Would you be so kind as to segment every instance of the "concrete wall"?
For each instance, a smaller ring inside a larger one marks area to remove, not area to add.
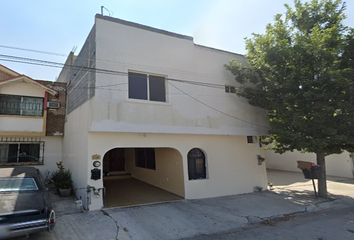
[[[224,85],[237,85],[232,74],[225,70],[224,65],[234,58],[240,62],[245,62],[245,58],[241,55],[195,45],[191,38],[160,33],[155,29],[145,29],[117,22],[112,18],[105,17],[101,19],[96,17],[96,68],[115,71],[111,74],[96,73],[95,111],[91,130],[99,132],[132,132],[196,134],[247,135],[264,135],[267,131],[267,124],[265,112],[258,108],[250,106],[245,99],[238,97],[234,94],[225,92]],[[168,80],[166,84],[166,102],[155,102],[146,100],[128,99],[128,74],[129,70],[166,76]],[[213,87],[206,87],[199,84],[190,84],[175,81],[172,79],[215,84]]]
[[[77,57],[76,57],[72,67],[69,73],[64,73],[67,71],[67,67],[63,69],[63,77],[58,80],[68,83],[67,92],[67,112],[70,113],[82,105],[90,99],[95,95],[95,76],[96,78],[95,70],[96,42],[95,25],[91,31]],[[67,79],[65,80],[63,79],[64,75]]]
[[[267,164],[267,168],[274,169],[301,172],[301,170],[297,168],[297,160],[312,162],[316,164],[316,155],[313,153],[302,153],[297,151],[284,153],[285,154],[277,154],[269,150],[265,150],[264,152]],[[354,177],[353,172],[353,161],[350,156],[348,152],[343,152],[345,153],[331,155],[326,157],[326,169],[327,175],[344,177],[348,177],[350,178]]]
[[[246,136],[228,136],[169,134],[150,134],[128,133],[90,133],[89,136],[88,158],[93,155],[97,154],[103,157],[105,153],[111,149],[116,148],[150,147],[159,148],[156,152],[157,160],[157,168],[162,167],[165,171],[156,171],[152,173],[153,170],[143,169],[138,170],[129,163],[128,170],[132,172],[133,176],[165,189],[173,189],[172,184],[180,184],[184,183],[184,195],[186,199],[193,199],[228,195],[246,193],[252,192],[255,186],[267,187],[267,178],[265,172],[265,165],[258,165],[256,155],[261,153],[258,143],[248,144]],[[189,180],[188,177],[187,154],[194,147],[202,149],[205,152],[207,165],[207,179]],[[182,166],[176,161],[178,158],[175,153],[171,153],[169,148],[175,148],[183,158],[183,180],[178,177],[181,173],[180,169]],[[92,204],[89,209],[98,209],[102,207],[102,198],[96,198],[92,197]],[[88,184],[97,188],[103,188],[103,180],[96,181],[89,179]],[[92,169],[92,160],[89,160],[88,172]],[[159,159],[167,160],[171,154],[172,158],[164,162]],[[133,158],[132,153],[129,154]],[[177,180],[175,183],[173,179]]]
[[[88,154],[88,133],[91,120],[91,113],[93,112],[91,106],[91,100],[89,100],[74,111],[67,115],[67,120],[65,126],[65,133],[63,141],[63,163],[65,168],[70,169],[72,175],[72,179],[74,184],[74,188],[77,189],[76,194],[78,198],[82,198],[84,206],[86,206],[86,188],[88,184],[89,178],[90,169],[88,165],[92,166],[91,160]]]

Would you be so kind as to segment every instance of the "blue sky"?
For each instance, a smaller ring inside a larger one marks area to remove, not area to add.
[[[246,53],[244,39],[251,36],[251,33],[263,33],[267,23],[272,23],[275,14],[285,12],[284,2],[293,5],[293,0],[100,0],[62,0],[58,1],[38,0],[31,1],[23,0],[15,0],[7,1],[0,1],[0,24],[1,28],[0,41],[0,54],[20,57],[31,58],[64,63],[66,56],[58,56],[5,48],[5,46],[59,53],[66,55],[75,47],[77,47],[76,54],[79,52],[88,34],[94,23],[95,14],[100,13],[102,5],[110,11],[104,10],[104,16],[109,14],[113,17],[193,37],[195,43],[211,47],[243,54]],[[60,68],[47,67],[0,60],[0,63],[20,73],[36,79],[54,81],[59,74]],[[348,26],[354,27],[354,0],[347,0],[347,18],[345,22]]]

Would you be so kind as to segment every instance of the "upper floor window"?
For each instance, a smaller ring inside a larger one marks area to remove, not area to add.
[[[13,95],[8,95],[0,94],[0,114],[5,115],[12,115],[33,116],[43,116],[43,98],[35,97],[29,97]]]
[[[162,102],[166,102],[166,94],[165,77],[148,74],[137,73],[133,72],[128,72],[128,93],[130,99],[138,99],[154,101]]]
[[[236,93],[236,87],[232,86],[229,86],[225,85],[225,92],[228,93]]]

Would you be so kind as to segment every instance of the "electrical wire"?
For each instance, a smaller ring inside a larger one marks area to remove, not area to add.
[[[51,67],[64,68],[81,71],[83,70],[89,72],[93,72],[100,73],[117,75],[128,76],[129,73],[112,70],[95,68],[82,66],[74,66],[61,63],[43,60],[6,55],[0,54],[0,60],[8,61],[25,63]],[[229,114],[221,111],[203,102],[189,94],[185,92],[171,83],[167,82],[172,86],[181,92],[185,95],[188,96],[194,100],[207,107],[222,114],[243,122],[253,125],[265,128],[269,128],[268,127],[258,124],[247,121]],[[222,84],[207,83],[205,82],[200,82],[184,80],[171,78],[165,78],[166,80],[190,84],[207,87],[218,88],[223,88],[226,86]],[[119,85],[121,84],[111,84],[113,85],[99,86],[94,87],[98,89],[102,87],[110,87]],[[73,85],[72,88],[76,88]]]
[[[66,54],[56,53],[52,52],[37,50],[24,48],[16,47],[1,45],[0,46],[2,48],[4,48],[11,49],[24,51],[33,52],[44,54],[54,55],[57,56],[61,56],[65,57],[68,55]]]
[[[168,83],[172,86],[187,96],[198,102],[203,105],[213,110],[222,114],[230,117],[240,121],[243,122],[253,125],[265,128],[269,128],[266,126],[250,122],[234,116],[219,110],[219,109],[213,107],[205,103],[194,97],[177,87],[171,83]]]
[[[127,64],[132,66],[145,67],[153,68],[162,70],[166,70],[174,72],[182,73],[182,74],[198,76],[223,80],[227,80],[223,78],[219,78],[221,76],[215,75],[200,73],[198,73],[189,71],[185,71],[167,68],[157,67],[151,67],[153,66],[139,64],[116,61],[97,59],[94,61],[101,62],[115,63],[122,64]],[[0,47],[11,49],[20,50],[31,52],[34,52],[44,54],[55,55],[65,57],[69,56],[67,55],[69,54],[55,53],[46,51],[30,49],[26,48],[13,47],[11,46],[0,45]],[[77,56],[76,59],[85,60],[86,62],[87,58],[82,58]]]

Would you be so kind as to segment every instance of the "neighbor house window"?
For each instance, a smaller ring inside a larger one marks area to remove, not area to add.
[[[247,143],[254,143],[254,139],[253,136],[247,136]]]
[[[153,148],[136,148],[135,151],[136,166],[139,167],[155,170],[156,168],[155,153],[155,149]]]
[[[43,98],[33,97],[29,97],[13,95],[6,95],[0,94],[0,114],[5,115],[12,115],[33,116],[43,116]]]
[[[129,98],[132,99],[150,100],[151,101],[166,102],[166,94],[165,77],[148,74],[137,73],[133,72],[128,72],[128,85],[129,91],[128,89]]]
[[[228,93],[236,93],[236,87],[232,86],[225,86],[225,92]]]
[[[199,149],[197,148],[193,148],[193,149],[189,151],[187,156],[188,158],[188,168],[189,180],[198,179],[205,179],[206,177],[206,165],[205,156],[203,152]]]
[[[0,143],[0,164],[9,164],[7,165],[22,163],[42,163],[43,149],[43,143]]]

